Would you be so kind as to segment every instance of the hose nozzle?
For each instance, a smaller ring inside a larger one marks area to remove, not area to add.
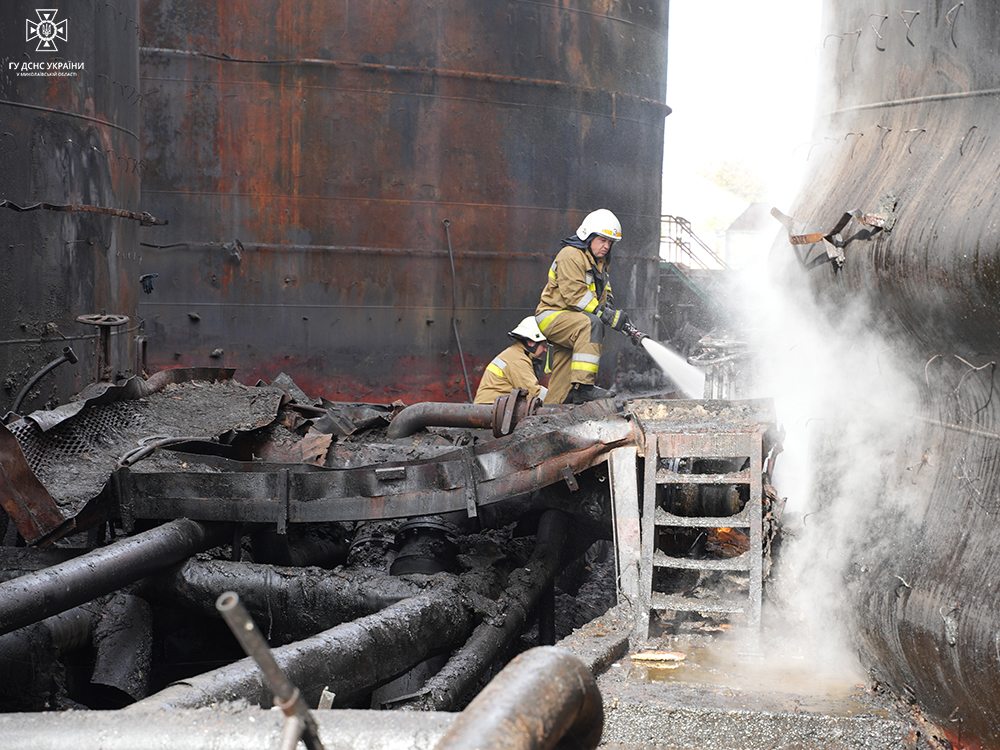
[[[629,322],[626,322],[621,330],[628,338],[634,346],[639,346],[642,339],[650,337],[648,335],[642,332]]]

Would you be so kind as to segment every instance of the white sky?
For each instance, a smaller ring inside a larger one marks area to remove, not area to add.
[[[821,47],[820,24],[821,0],[670,0],[669,19],[667,104],[674,110],[665,121],[664,182],[682,182],[687,176],[727,160],[743,160],[777,188],[769,199],[777,204],[791,195],[805,164],[815,104],[816,65]]]

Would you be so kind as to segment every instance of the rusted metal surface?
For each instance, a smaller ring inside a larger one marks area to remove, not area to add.
[[[305,390],[339,400],[465,401],[497,347],[499,333],[533,310],[558,243],[594,207],[609,206],[624,221],[625,239],[615,250],[616,298],[642,328],[650,329],[656,299],[666,56],[667,5],[578,0],[567,4],[471,0],[430,7],[418,2],[303,2],[292,8],[269,0],[248,3],[144,0],[142,10],[143,209],[171,223],[143,232],[142,271],[159,273],[156,289],[141,299],[151,365],[203,363],[213,352],[249,382],[288,371]],[[610,364],[621,344],[612,342],[606,355]]]
[[[118,472],[119,501],[123,516],[135,519],[187,518],[276,524],[280,532],[287,524],[376,520],[440,514],[465,511],[474,516],[478,509],[565,480],[565,468],[576,474],[603,461],[611,448],[640,439],[633,424],[617,415],[608,401],[586,404],[557,415],[527,418],[512,436],[427,459],[350,469],[323,470],[308,466],[228,463],[232,471],[222,473],[197,471],[144,471],[141,463]]]
[[[480,747],[541,750],[562,746],[591,750],[599,745],[603,728],[604,714],[601,695],[593,676],[583,663],[569,652],[553,647],[537,647],[518,656],[475,698],[436,745],[436,750],[469,750]]]
[[[56,51],[37,51],[38,39],[26,41],[26,22],[38,22],[37,3],[14,0],[4,4],[4,23],[0,25],[3,71],[0,77],[0,206],[0,230],[6,249],[0,263],[5,292],[0,299],[0,372],[4,372],[7,403],[27,380],[73,339],[82,366],[60,369],[27,401],[33,408],[64,402],[89,382],[95,369],[96,349],[81,333],[91,333],[74,322],[78,314],[94,311],[137,316],[140,226],[144,219],[139,203],[141,173],[138,35],[139,0],[110,3],[75,0],[58,4],[56,23],[69,22],[64,39],[55,40]],[[130,375],[135,358],[134,327],[112,337],[114,360],[122,375]],[[73,76],[20,75],[28,65],[80,64]]]
[[[48,538],[57,538],[75,527],[73,521],[65,517],[56,503],[42,484],[32,472],[14,435],[4,426],[0,424],[0,504],[23,539],[29,544],[43,543]]]
[[[493,404],[465,404],[427,403],[415,404],[405,408],[394,417],[386,434],[391,439],[406,437],[427,426],[444,426],[492,429],[493,435],[498,438],[510,434],[521,420],[530,415],[560,413],[561,408],[543,407],[540,398],[528,398],[528,392],[524,389],[513,389],[510,394],[497,398]]]
[[[827,65],[827,110],[818,124],[810,157],[811,173],[791,213],[808,226],[831,226],[846,208],[873,212],[887,193],[897,198],[892,227],[883,221],[843,246],[843,264],[784,269],[791,287],[802,287],[804,276],[834,322],[863,308],[865,321],[880,339],[882,373],[896,370],[915,395],[885,432],[870,436],[869,454],[885,457],[881,468],[868,479],[873,502],[853,510],[851,529],[840,544],[850,563],[848,610],[852,633],[867,663],[880,682],[919,707],[957,742],[1000,748],[1000,678],[995,671],[997,606],[993,584],[1000,576],[995,531],[1000,474],[996,460],[1000,418],[994,373],[1000,352],[1000,202],[995,153],[1000,140],[997,35],[1000,30],[1000,6],[994,3],[937,2],[918,7],[896,0],[876,9],[859,0],[830,2],[821,57]],[[825,499],[852,496],[851,472],[840,469],[834,450],[816,454]],[[821,431],[833,446],[851,439],[858,424],[847,414]],[[874,9],[887,14],[877,34],[865,20]],[[845,412],[855,407],[851,382],[837,381],[845,390]],[[793,255],[787,245],[773,249],[772,260]],[[867,332],[858,327],[849,336],[860,341]]]
[[[28,206],[20,206],[9,200],[1,200],[0,207],[7,208],[20,212],[25,212],[39,210],[66,211],[71,212],[86,212],[125,218],[140,222],[143,226],[160,225],[166,224],[166,221],[157,219],[147,213],[141,214],[121,209],[75,204],[36,203]]]

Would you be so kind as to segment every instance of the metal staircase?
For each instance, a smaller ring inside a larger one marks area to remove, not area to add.
[[[661,244],[667,248],[666,260],[673,263],[682,263],[691,268],[714,269],[726,270],[727,266],[725,262],[713,249],[694,233],[690,221],[681,217],[664,214],[661,218]]]
[[[769,401],[730,402],[722,401],[668,401],[649,406],[653,413],[636,412],[646,434],[636,631],[639,638],[647,638],[652,611],[696,612],[705,615],[742,616],[753,629],[760,625],[764,556],[762,531],[764,435],[774,426]],[[721,529],[740,531],[749,541],[747,549],[738,555],[704,554],[689,557],[665,544],[672,536],[694,530],[710,534]],[[687,593],[672,593],[657,589],[657,579],[670,580],[680,575],[679,571],[696,572],[700,581],[715,573],[736,573],[743,592],[735,597],[707,586],[690,587]],[[740,509],[728,514],[708,514],[705,509],[712,510],[712,502],[695,502],[682,514],[672,501],[681,492],[692,499],[707,494],[728,497],[731,509],[742,502]]]

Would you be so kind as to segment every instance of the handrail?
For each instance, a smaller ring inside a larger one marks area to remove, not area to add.
[[[713,262],[715,267],[725,270],[727,266],[724,260],[708,245],[694,233],[690,221],[681,217],[664,214],[661,218],[661,242],[678,250],[689,258],[692,266],[697,266],[704,269],[712,267],[694,250],[694,244]]]

